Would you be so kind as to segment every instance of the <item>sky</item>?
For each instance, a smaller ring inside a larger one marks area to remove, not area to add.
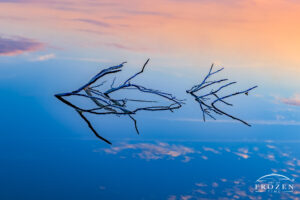
[[[1,184],[0,194],[6,195],[4,199],[18,199],[18,194],[14,194],[14,181],[19,181],[18,189],[32,199],[54,199],[55,195],[42,196],[54,188],[63,197],[68,197],[63,191],[73,192],[73,187],[80,188],[71,196],[78,200],[88,192],[93,200],[100,193],[109,199],[124,197],[141,199],[147,192],[147,199],[154,199],[146,190],[158,180],[165,186],[169,179],[156,178],[167,174],[183,184],[181,188],[172,184],[164,191],[154,188],[157,193],[169,199],[190,199],[202,191],[203,184],[210,188],[204,191],[215,189],[226,180],[242,177],[246,170],[251,170],[250,164],[259,166],[242,181],[253,180],[269,172],[280,172],[298,178],[300,158],[298,154],[300,123],[300,37],[300,2],[296,0],[222,0],[156,0],[148,1],[130,0],[126,1],[116,0],[0,0],[0,81],[1,115],[0,158],[5,161],[4,173],[0,174],[6,183]],[[186,104],[176,112],[145,113],[136,115],[141,134],[137,137],[132,123],[126,118],[109,116],[105,117],[87,116],[101,135],[113,142],[112,148],[98,141],[74,110],[55,99],[53,94],[72,91],[86,83],[102,69],[127,61],[122,72],[117,76],[116,83],[120,82],[139,70],[147,58],[151,58],[144,73],[133,80],[144,86],[172,93],[179,99],[186,99]],[[199,106],[185,91],[203,80],[212,63],[224,70],[211,79],[227,78],[238,83],[224,92],[235,92],[257,85],[257,90],[229,100],[236,106],[223,108],[228,112],[250,123],[251,128],[225,117],[203,122]],[[147,183],[139,185],[142,171],[133,173],[132,165],[140,170],[145,166]],[[222,174],[212,175],[221,163],[226,164]],[[113,177],[99,173],[98,169],[110,171]],[[31,187],[37,187],[35,197],[29,192]],[[155,172],[161,166],[164,171],[152,177]],[[133,194],[134,187],[140,187],[140,193]],[[130,186],[125,184],[130,177],[134,180]],[[132,172],[134,176],[124,175],[125,170]],[[121,177],[121,185],[113,182]],[[207,197],[213,198],[215,194],[206,193]],[[285,155],[284,149],[289,149],[289,156]],[[197,172],[197,181],[193,176]],[[224,178],[224,174],[233,175]],[[63,177],[65,181],[57,182]],[[170,165],[173,171],[168,172]],[[231,163],[235,164],[231,171]],[[44,184],[42,189],[38,183]],[[81,167],[87,169],[84,173]],[[15,168],[21,166],[22,170]]]
[[[254,67],[276,70],[285,69],[298,72],[299,33],[299,3],[295,1],[276,0],[271,2],[262,0],[224,1],[220,3],[216,1],[194,0],[183,1],[177,0],[133,1],[82,1],[78,0],[72,1],[26,1],[19,1],[1,1],[1,15],[2,37],[20,37],[21,42],[26,39],[32,40],[43,45],[42,49],[59,55],[64,54],[63,50],[78,54],[93,51],[99,55],[105,50],[121,56],[129,54],[139,54],[164,58],[170,60],[175,57],[174,61],[182,60],[179,64],[185,63],[188,59],[193,67],[201,60],[209,59],[212,61],[236,67]],[[16,54],[38,50],[36,45],[29,44],[20,44],[21,51],[4,52],[0,54]],[[112,61],[113,57],[105,55],[106,59]],[[27,49],[21,49],[23,45],[27,45]],[[77,47],[81,47],[81,52]]]

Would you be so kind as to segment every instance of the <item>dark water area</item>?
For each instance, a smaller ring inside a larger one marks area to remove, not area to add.
[[[297,142],[275,142],[271,141],[259,142],[170,142],[128,141],[110,145],[99,145],[97,140],[67,140],[62,141],[42,139],[38,141],[30,140],[15,140],[10,142],[1,140],[1,151],[6,153],[1,156],[2,163],[1,168],[1,199],[297,199],[299,186],[297,182],[300,170],[300,156]],[[260,193],[254,191],[256,180],[262,176],[270,173],[282,174],[295,180],[295,189],[293,193]]]

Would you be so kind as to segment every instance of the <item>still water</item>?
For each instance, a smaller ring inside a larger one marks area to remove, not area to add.
[[[69,68],[60,73],[58,67],[47,66],[36,68],[34,66],[21,69],[16,66],[7,64],[1,71],[1,118],[0,157],[1,161],[0,172],[0,199],[6,200],[17,199],[45,200],[50,199],[131,199],[164,199],[168,200],[209,199],[298,199],[300,192],[300,162],[299,139],[298,134],[300,130],[298,125],[255,124],[250,128],[237,123],[205,122],[184,119],[184,114],[191,113],[199,118],[200,113],[193,114],[194,108],[186,110],[181,116],[170,113],[162,115],[148,114],[138,116],[141,134],[137,136],[130,121],[121,117],[102,117],[88,116],[102,135],[110,139],[113,144],[109,145],[97,139],[75,111],[54,98],[55,93],[74,89],[90,77],[90,73],[79,76]],[[280,174],[294,180],[294,192],[259,192],[255,191],[256,180],[263,176],[272,173]],[[75,77],[81,77],[79,82],[77,78],[65,79],[66,71]]]

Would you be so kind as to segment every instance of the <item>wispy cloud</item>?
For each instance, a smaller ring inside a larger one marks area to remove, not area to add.
[[[295,95],[289,98],[279,98],[279,101],[285,104],[296,106],[300,106],[300,94],[295,94]]]
[[[103,35],[108,34],[106,32],[98,31],[87,29],[75,29],[82,32],[91,33],[99,35]]]
[[[281,125],[292,126],[290,125],[296,126],[300,126],[300,121],[288,120],[245,120],[251,124],[264,125]],[[178,121],[195,122],[203,122],[203,120],[199,118],[179,118],[175,119],[171,119],[171,120]],[[239,122],[232,120],[208,120],[205,122],[212,123],[239,123]]]
[[[1,55],[8,56],[12,56],[24,53],[25,52],[30,52],[39,50],[43,48],[44,46],[44,44],[31,39],[24,38],[20,37],[6,38],[0,36],[0,57]]]
[[[120,49],[131,51],[138,51],[138,52],[142,51],[146,51],[150,50],[149,48],[139,47],[132,47],[116,43],[107,43],[104,45],[115,48]]]
[[[300,126],[300,121],[288,120],[290,121],[286,120],[281,121],[277,120],[254,120],[249,122],[253,124],[266,125],[278,125],[293,126]]]
[[[80,18],[76,18],[78,19],[73,19],[73,21],[77,21],[90,24],[94,25],[108,28],[112,26],[111,25],[105,22],[97,20],[90,19]]]
[[[52,59],[56,57],[55,54],[45,54],[47,55],[42,55],[32,60],[33,61],[44,61]]]
[[[68,60],[73,60],[78,61],[91,62],[104,63],[111,62],[111,60],[98,58],[93,58],[77,57],[60,57],[57,59]]]
[[[154,11],[147,11],[131,10],[125,10],[127,11],[123,11],[123,12],[134,15],[148,15],[157,16],[168,17],[172,17],[172,15],[167,13],[160,12]]]

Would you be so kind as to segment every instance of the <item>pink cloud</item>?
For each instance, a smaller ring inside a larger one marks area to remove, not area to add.
[[[280,101],[285,104],[297,106],[300,106],[300,94],[295,94],[295,95],[289,98],[281,98]]]
[[[24,53],[25,52],[30,52],[39,50],[43,48],[44,46],[44,44],[31,39],[23,38],[22,37],[6,38],[0,36],[0,56],[12,56]]]
[[[118,49],[126,50],[128,51],[132,51],[141,52],[150,51],[150,49],[149,48],[141,47],[133,47],[120,44],[116,43],[107,43],[104,45]]]
[[[74,19],[72,20],[77,21],[90,24],[94,25],[108,28],[109,26],[110,28],[110,24],[107,23],[102,21],[89,19],[81,18],[77,18],[79,19]]]

